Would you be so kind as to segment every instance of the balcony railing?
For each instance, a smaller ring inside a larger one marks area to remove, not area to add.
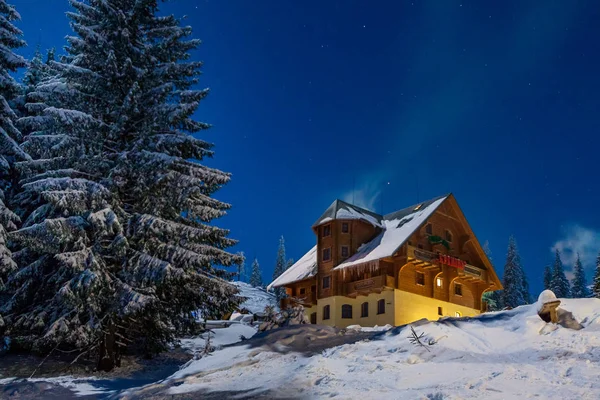
[[[350,297],[355,296],[368,294],[372,292],[381,292],[384,287],[394,288],[394,277],[386,275],[381,275],[370,278],[357,281],[346,283],[345,288],[345,294]]]
[[[416,248],[413,246],[408,246],[407,251],[408,260],[420,264],[425,268],[438,268],[442,265],[447,265],[456,268],[460,277],[469,280],[479,280],[485,282],[487,281],[487,271],[469,264],[457,258],[421,249]]]
[[[303,295],[291,297],[286,297],[280,300],[280,309],[285,309],[289,307],[294,307],[300,305],[306,307],[310,307],[313,305],[317,304],[317,297],[316,293],[308,293]]]

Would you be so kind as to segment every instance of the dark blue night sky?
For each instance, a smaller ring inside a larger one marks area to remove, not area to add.
[[[534,296],[542,289],[542,267],[552,262],[554,245],[566,250],[563,260],[570,270],[574,251],[580,251],[590,280],[595,257],[600,249],[600,23],[600,4],[596,1],[483,2],[479,1],[317,1],[177,0],[166,3],[162,11],[184,16],[204,44],[194,57],[205,61],[203,85],[211,88],[211,94],[200,107],[200,118],[215,126],[202,137],[216,144],[216,157],[206,163],[233,173],[233,181],[216,196],[233,204],[232,212],[217,224],[229,228],[248,258],[258,257],[268,282],[273,271],[279,235],[285,235],[288,257],[298,258],[316,242],[310,226],[336,197],[352,201],[353,183],[356,203],[386,213],[447,192],[453,192],[481,242],[489,240],[497,269],[502,272],[509,234],[515,234]],[[12,0],[24,19],[20,25],[30,46],[21,53],[30,56],[38,43],[44,48],[61,46],[70,30],[65,13],[69,8],[67,0]]]

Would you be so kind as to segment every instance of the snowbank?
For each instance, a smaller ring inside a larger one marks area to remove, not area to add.
[[[446,399],[473,398],[499,399],[532,397],[566,399],[600,399],[600,384],[596,382],[600,371],[600,299],[563,299],[560,307],[573,313],[586,327],[579,331],[553,326],[551,330],[539,317],[535,304],[501,312],[489,313],[473,318],[448,318],[414,327],[418,334],[424,333],[422,342],[434,344],[425,348],[409,343],[410,328],[406,326],[372,333],[370,340],[333,347],[311,357],[287,350],[285,337],[267,347],[256,347],[251,344],[229,347],[191,365],[173,376],[178,382],[167,389],[164,394],[228,390],[234,381],[237,390],[266,390],[274,396],[286,396],[376,399],[384,396],[394,398],[442,398]]]
[[[240,305],[240,309],[244,308],[248,310],[252,313],[264,312],[266,306],[270,306],[277,309],[278,305],[274,294],[268,292],[261,288],[256,288],[247,283],[238,281],[236,282],[231,282],[239,289],[239,296],[247,298],[245,302]]]

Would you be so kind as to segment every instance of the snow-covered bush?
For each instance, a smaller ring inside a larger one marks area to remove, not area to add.
[[[305,313],[303,306],[297,306],[292,308],[288,308],[277,313],[273,307],[268,307],[265,309],[266,317],[264,322],[259,327],[259,331],[265,331],[291,325],[309,324],[310,322]]]

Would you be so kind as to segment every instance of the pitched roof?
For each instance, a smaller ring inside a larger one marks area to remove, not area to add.
[[[333,202],[313,225],[315,227],[329,221],[337,219],[354,220],[363,220],[377,227],[381,227],[382,216],[378,214],[360,207],[350,204],[338,199]]]
[[[383,229],[381,233],[369,242],[362,245],[355,254],[334,268],[336,271],[347,267],[393,256],[396,252],[421,225],[425,223],[428,219],[435,211],[450,195],[444,195],[386,215],[382,219],[381,224]]]
[[[317,247],[316,245],[311,249],[305,255],[285,271],[276,279],[272,283],[268,285],[267,290],[269,290],[274,287],[279,287],[313,277],[317,274]]]

